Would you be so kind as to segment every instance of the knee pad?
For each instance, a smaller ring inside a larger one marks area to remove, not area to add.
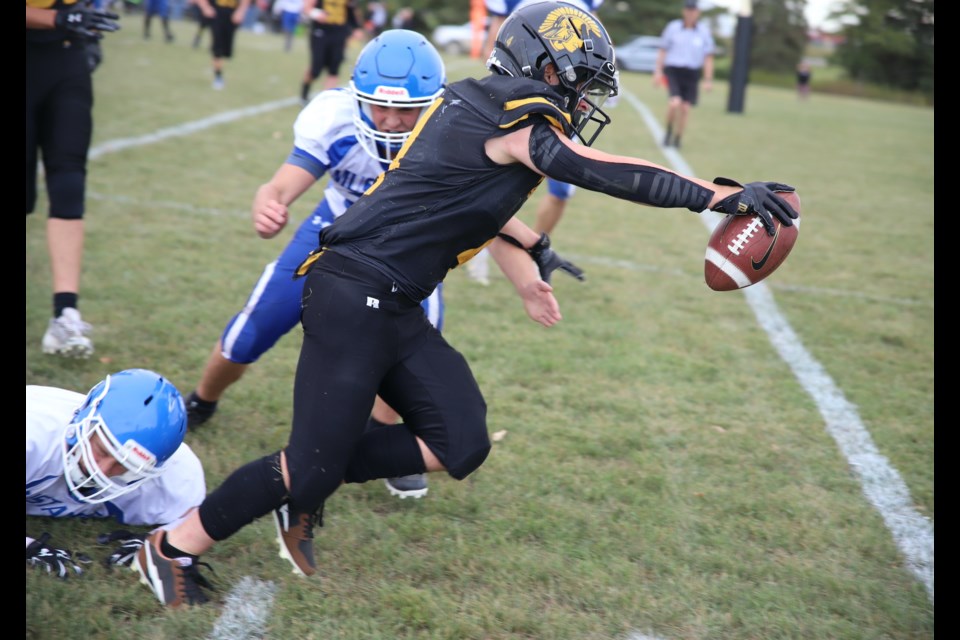
[[[65,172],[58,172],[46,175],[46,183],[49,202],[49,217],[69,220],[82,219],[84,212],[85,186],[85,172],[81,170]]]
[[[284,484],[279,451],[260,459],[255,460],[234,471],[225,481],[204,500],[199,509],[199,517],[204,529],[209,536],[216,541],[224,540],[255,520],[279,507],[287,497],[287,491]]]
[[[455,467],[451,467],[447,469],[449,475],[457,480],[462,480],[481,466],[488,456],[491,449],[490,444],[484,447],[480,447],[466,455]]]

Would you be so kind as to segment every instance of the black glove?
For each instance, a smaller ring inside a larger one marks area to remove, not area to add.
[[[82,575],[83,571],[77,562],[88,563],[92,560],[84,554],[77,554],[76,560],[73,558],[71,552],[67,550],[54,548],[47,545],[51,535],[46,532],[26,547],[26,563],[31,566],[44,568],[48,574],[55,574],[62,579],[67,579],[72,571],[77,575]]]
[[[116,566],[130,566],[134,557],[144,544],[147,534],[135,533],[125,530],[117,530],[112,532],[98,535],[97,539],[97,543],[101,545],[106,545],[117,542],[120,544],[114,548],[112,553],[109,557],[105,559],[104,564],[109,568]]]
[[[560,269],[580,281],[585,281],[585,274],[583,270],[560,256],[549,247],[551,243],[548,235],[543,233],[534,245],[528,249],[524,248],[521,243],[511,236],[501,233],[497,236],[512,244],[527,251],[538,267],[542,281],[549,283],[553,271]]]
[[[759,216],[768,234],[772,236],[775,232],[773,217],[777,218],[784,226],[792,226],[792,220],[799,216],[789,203],[776,195],[776,191],[793,192],[795,188],[786,184],[774,182],[753,182],[743,185],[733,180],[721,177],[717,177],[713,182],[718,185],[743,187],[743,191],[730,196],[722,200],[712,209],[716,212],[737,215],[755,215]]]
[[[55,27],[75,34],[94,39],[101,39],[104,32],[112,32],[117,30],[121,27],[116,21],[120,16],[114,13],[97,9],[91,6],[79,5],[58,10],[55,19]]]
[[[546,233],[542,233],[536,244],[528,250],[529,253],[539,268],[541,279],[549,284],[553,271],[559,269],[580,281],[585,281],[585,275],[583,270],[567,260],[563,258],[550,248],[550,239]]]

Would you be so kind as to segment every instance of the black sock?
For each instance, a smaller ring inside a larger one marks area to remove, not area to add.
[[[160,548],[161,553],[166,557],[172,559],[176,558],[187,557],[195,561],[197,560],[198,556],[184,552],[170,544],[168,535],[164,535],[161,541]]]
[[[65,308],[78,308],[78,294],[70,292],[53,293],[53,315],[55,318],[60,316]]]
[[[306,101],[308,98],[310,87],[310,83],[302,83],[301,92],[301,97],[303,101]]]
[[[217,401],[210,401],[204,400],[194,391],[187,397],[187,404],[188,406],[195,403],[196,406],[202,410],[207,409],[215,409],[217,405]]]

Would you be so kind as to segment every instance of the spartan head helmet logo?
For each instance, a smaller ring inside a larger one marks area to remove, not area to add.
[[[581,48],[584,43],[584,39],[590,38],[595,35],[600,36],[601,30],[597,22],[588,14],[576,8],[567,6],[558,8],[548,13],[538,30],[542,37],[549,42],[556,51],[563,51],[572,52]]]

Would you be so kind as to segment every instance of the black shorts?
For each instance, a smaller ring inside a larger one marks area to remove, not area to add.
[[[295,379],[293,425],[286,455],[292,479],[291,495],[331,495],[339,485],[367,423],[376,394],[401,415],[405,427],[422,439],[454,478],[461,479],[480,466],[491,449],[486,427],[486,403],[465,359],[430,323],[419,304],[399,292],[390,278],[354,260],[326,251],[305,276],[301,308],[303,341]]]
[[[48,190],[49,211],[64,219],[80,219],[84,213],[84,185],[88,153],[92,135],[93,92],[91,75],[83,43],[57,41],[49,43],[26,43],[26,214],[31,213],[35,207],[37,195],[37,164],[39,158],[43,162]]]
[[[233,51],[233,46],[238,25],[234,24],[233,17],[234,9],[215,6],[216,14],[212,21],[211,27],[212,39],[211,52],[214,58],[223,58],[228,59],[232,57]]]
[[[346,47],[351,31],[348,27],[333,27],[323,28],[313,25],[310,36],[310,76],[317,79],[325,69],[330,76],[338,76],[340,68],[344,60]]]
[[[699,68],[673,67],[668,66],[664,68],[664,73],[667,79],[669,92],[670,97],[680,97],[683,101],[693,105],[697,105],[699,84],[703,70]]]

